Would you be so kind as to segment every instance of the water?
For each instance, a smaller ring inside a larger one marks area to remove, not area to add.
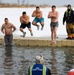
[[[52,47],[54,48],[46,47],[18,47],[10,46],[4,47],[6,46],[0,46],[0,75],[27,75],[27,73],[28,67],[34,64],[34,59],[37,54],[43,55],[45,61],[45,65],[49,68],[50,68],[52,75],[67,75],[67,73],[70,69],[74,68],[74,47],[66,47],[60,48]]]

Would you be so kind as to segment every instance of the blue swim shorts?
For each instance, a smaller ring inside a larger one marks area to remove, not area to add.
[[[37,23],[39,22],[41,22],[39,23],[44,22],[44,18],[41,18],[39,19],[35,17],[33,21]]]

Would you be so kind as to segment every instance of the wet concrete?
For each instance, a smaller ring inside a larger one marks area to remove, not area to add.
[[[23,47],[7,46],[0,46],[0,75],[28,75],[28,72],[27,71],[29,66],[33,65],[34,63],[34,59],[37,54],[39,54],[43,55],[45,61],[45,65],[49,68],[50,68],[52,75],[67,75],[67,73],[70,69],[74,68],[74,47],[63,47],[59,48],[58,46],[58,48],[56,47],[50,48],[52,47]]]

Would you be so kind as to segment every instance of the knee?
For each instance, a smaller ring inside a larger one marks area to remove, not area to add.
[[[31,28],[28,28],[29,31],[31,31]]]
[[[53,29],[53,33],[56,34],[56,30]]]
[[[21,31],[24,29],[20,28],[18,29]]]
[[[44,22],[39,23],[43,26],[44,26]]]
[[[36,23],[34,22],[31,23],[34,25],[36,25]]]

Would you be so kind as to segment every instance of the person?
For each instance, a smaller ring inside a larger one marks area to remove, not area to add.
[[[29,67],[28,70],[28,75],[51,75],[50,69],[48,68],[44,65],[43,66],[44,62],[43,56],[39,55],[38,54],[35,58],[35,64],[34,65]]]
[[[37,23],[39,22],[41,25],[41,30],[43,30],[44,24],[44,17],[43,19],[42,15],[43,17],[42,12],[40,9],[41,8],[37,6],[36,8],[37,9],[33,11],[32,16],[33,17],[35,17],[32,23],[33,25],[37,27],[38,31],[39,29],[39,25]]]
[[[16,28],[13,24],[9,22],[8,18],[6,18],[4,19],[5,23],[2,25],[1,30],[3,34],[4,32],[5,36],[4,37],[5,45],[12,45],[13,36],[13,32],[17,29]]]
[[[74,39],[74,11],[72,9],[70,3],[68,6],[67,4],[67,9],[64,14],[63,19],[63,26],[66,21],[66,28],[67,36],[69,36],[65,39]]]
[[[51,20],[50,26],[51,28],[51,35],[52,43],[50,44],[56,44],[57,33],[57,29],[59,24],[58,25],[58,20],[59,14],[57,10],[56,12],[56,6],[54,4],[52,7],[52,12],[51,10],[48,14],[48,18],[52,19]]]
[[[20,24],[21,22],[20,30],[23,34],[23,38],[24,36],[25,38],[26,32],[25,33],[23,29],[27,27],[30,32],[31,36],[33,36],[32,30],[31,27],[30,17],[27,15],[25,11],[23,13],[22,11],[22,16],[20,16]]]

